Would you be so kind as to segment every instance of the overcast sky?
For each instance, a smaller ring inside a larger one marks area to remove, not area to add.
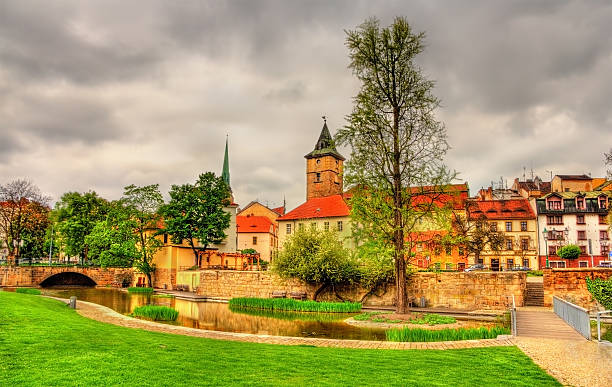
[[[386,27],[395,16],[406,16],[416,31],[426,31],[427,50],[418,60],[428,77],[436,81],[435,93],[443,102],[437,117],[446,124],[451,148],[446,163],[470,184],[472,194],[503,176],[509,181],[523,174],[523,166],[544,177],[552,173],[581,173],[604,174],[603,153],[612,147],[612,2],[608,1],[361,1],[108,1],[0,1],[0,184],[16,178],[29,178],[56,201],[64,192],[94,190],[107,199],[120,198],[123,186],[159,183],[164,194],[172,184],[191,182],[203,171],[221,172],[224,142],[229,134],[231,181],[236,201],[243,206],[255,198],[274,207],[286,196],[289,209],[297,206],[305,199],[305,155],[314,148],[325,114],[332,134],[344,124],[359,86],[349,69],[344,29],[353,29],[370,16],[378,17]]]

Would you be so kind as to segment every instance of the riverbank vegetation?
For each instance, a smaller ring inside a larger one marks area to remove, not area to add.
[[[499,335],[505,335],[510,334],[510,329],[503,327],[498,327],[486,328],[483,327],[479,328],[464,328],[450,329],[432,330],[417,328],[411,328],[393,329],[386,331],[387,340],[399,342],[425,342],[450,341],[484,339],[490,339],[495,338]]]
[[[166,306],[152,305],[143,305],[135,308],[133,312],[134,316],[143,318],[155,321],[175,321],[178,317],[179,313],[174,309]]]
[[[27,294],[36,295],[40,295],[41,293],[42,292],[38,289],[32,288],[18,288],[14,290],[16,293]]]
[[[149,294],[154,292],[154,289],[149,287],[129,287],[128,290],[128,292],[133,293],[147,293]]]
[[[340,303],[330,302],[303,301],[284,298],[272,298],[268,299],[258,298],[234,298],[229,301],[230,308],[246,308],[263,310],[278,311],[318,312],[333,313],[346,313],[359,312],[361,309],[361,303],[345,302]]]
[[[41,385],[70,386],[76,383],[83,385],[137,385],[141,386],[178,385],[378,385],[464,385],[559,386],[557,382],[536,365],[516,347],[500,347],[453,350],[375,350],[286,346],[217,340],[160,333],[111,325],[84,318],[57,300],[39,297],[33,297],[7,292],[0,292],[0,370],[3,385]],[[236,368],[236,359],[249,359]],[[137,366],[126,359],[138,359]],[[355,372],[339,372],[351,369]]]

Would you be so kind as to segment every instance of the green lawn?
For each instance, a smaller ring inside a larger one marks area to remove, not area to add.
[[[157,333],[114,326],[83,318],[60,302],[38,296],[5,292],[0,292],[0,385],[105,385],[238,385],[251,384],[284,385],[520,385],[530,386],[559,385],[556,381],[539,368],[516,347],[509,347],[440,351],[367,350],[281,346],[221,341]]]

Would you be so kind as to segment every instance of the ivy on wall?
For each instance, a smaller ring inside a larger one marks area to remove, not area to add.
[[[607,310],[612,310],[612,279],[605,280],[598,278],[593,279],[587,278],[586,279],[587,288],[594,298]]]

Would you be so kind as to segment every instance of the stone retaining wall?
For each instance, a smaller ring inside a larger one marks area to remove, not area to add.
[[[518,307],[523,305],[523,297],[526,287],[526,274],[521,272],[499,273],[480,272],[464,273],[416,273],[410,278],[408,294],[415,299],[425,297],[428,307],[448,307],[458,309],[505,309],[511,302],[512,294]],[[200,276],[200,285],[197,290],[198,295],[223,298],[242,297],[255,297],[268,298],[274,291],[297,292],[306,292],[311,300],[317,287],[294,280],[284,280],[269,272],[202,270]],[[393,285],[389,285],[386,291],[381,290],[366,299],[364,304],[370,306],[390,306],[395,304],[395,293]],[[362,288],[352,286],[337,289],[339,294],[346,300],[360,300],[366,291]],[[327,291],[319,296],[319,300],[338,300],[333,292]]]
[[[67,272],[73,272],[82,274],[92,279],[99,286],[112,285],[116,283],[121,283],[124,278],[128,278],[133,279],[133,268],[89,268],[67,267],[46,267],[42,266],[20,267],[15,267],[5,266],[0,268],[0,286],[6,286],[10,287],[17,286],[39,286],[42,281],[56,274]]]
[[[608,279],[612,278],[612,269],[602,268],[572,268],[568,269],[544,269],[543,287],[544,291],[544,304],[547,306],[552,306],[553,295],[567,300],[588,310],[596,310],[598,304],[593,299],[586,286],[586,278],[595,278]]]

